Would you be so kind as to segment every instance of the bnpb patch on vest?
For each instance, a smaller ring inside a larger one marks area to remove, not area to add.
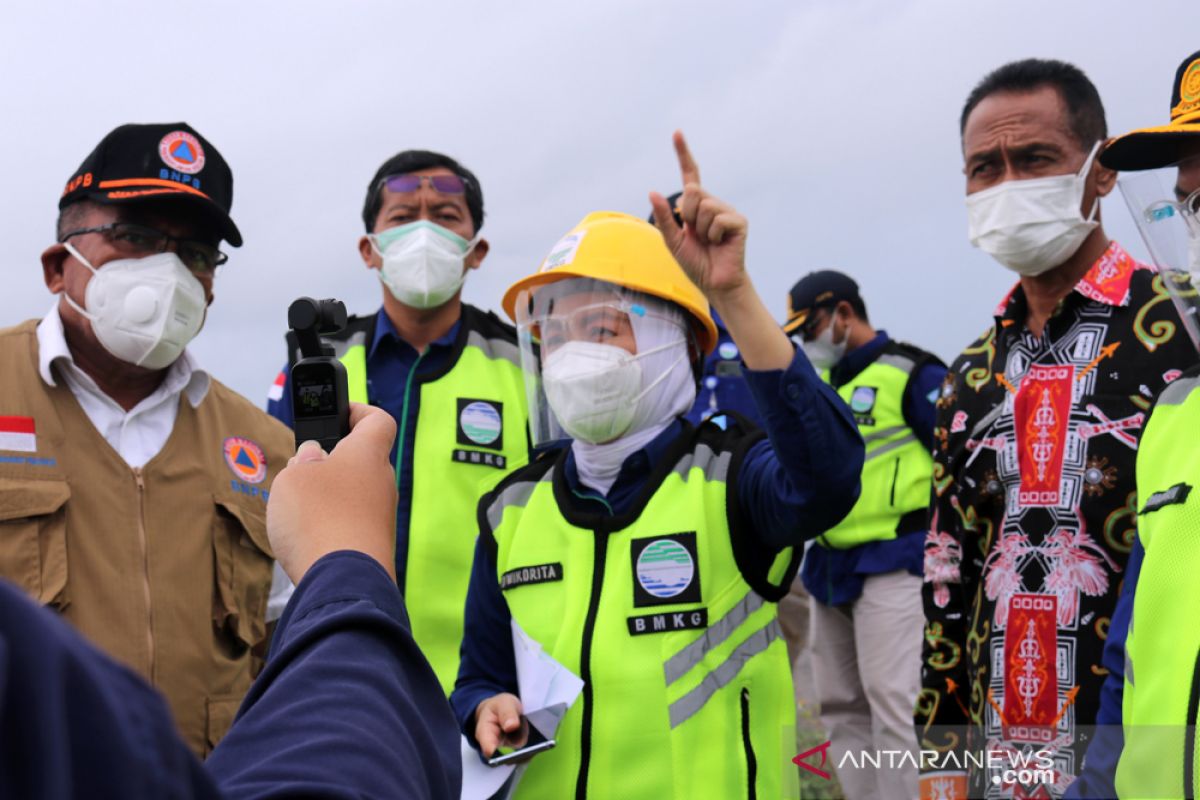
[[[640,607],[701,602],[701,590],[696,537],[695,532],[686,532],[631,540],[631,558],[633,577],[634,607]]]
[[[224,440],[223,447],[224,459],[231,472],[239,479],[251,484],[261,483],[265,479],[267,472],[267,461],[264,451],[256,442],[240,437],[229,437]]]

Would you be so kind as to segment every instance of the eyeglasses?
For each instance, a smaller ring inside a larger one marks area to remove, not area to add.
[[[466,192],[467,180],[460,176],[452,174],[448,175],[442,174],[432,175],[403,174],[399,175],[386,176],[381,182],[389,190],[396,193],[410,193],[418,190],[426,181],[437,193],[452,195],[460,195]]]
[[[213,276],[217,267],[227,262],[228,256],[215,246],[205,243],[173,236],[153,228],[131,223],[119,222],[72,231],[62,236],[59,241],[64,242],[75,236],[92,233],[101,233],[120,255],[126,257],[138,257],[165,252],[171,243],[177,243],[176,252],[183,263],[191,272],[203,276]]]

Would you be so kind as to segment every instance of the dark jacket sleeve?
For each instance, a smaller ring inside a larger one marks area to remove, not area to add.
[[[1116,608],[1112,616],[1102,657],[1102,664],[1108,672],[1101,689],[1100,705],[1097,713],[1095,734],[1084,756],[1083,769],[1064,795],[1065,799],[1113,798],[1117,796],[1114,784],[1117,764],[1124,744],[1122,722],[1122,710],[1125,674],[1125,644],[1132,616],[1136,586],[1144,556],[1144,548],[1136,538],[1127,563],[1125,577]]]
[[[179,737],[163,698],[135,674],[103,654],[51,612],[34,604],[13,586],[0,579],[0,798],[68,797],[173,798],[218,798],[218,789]]]
[[[751,523],[750,527],[763,544],[775,550],[804,543],[838,524],[849,512],[858,498],[865,448],[849,409],[829,386],[824,383],[799,348],[787,370],[761,371],[743,370],[752,393],[768,438],[752,446],[741,467],[737,489],[741,509]]]
[[[459,736],[437,678],[413,640],[398,587],[381,566],[367,556],[352,551],[327,554],[305,574],[278,625],[265,669],[251,688],[230,731],[205,765],[229,798],[297,797],[458,798],[461,776]]]
[[[902,403],[902,410],[905,422],[929,452],[933,451],[936,445],[934,430],[936,423],[936,401],[939,390],[948,369],[943,364],[932,361],[921,367],[908,383]]]
[[[472,746],[479,749],[475,737],[475,710],[481,701],[500,693],[519,693],[511,628],[511,615],[496,578],[496,569],[492,549],[485,546],[486,537],[490,537],[490,532],[484,531],[477,540],[467,596],[459,673],[450,701],[461,731]]]

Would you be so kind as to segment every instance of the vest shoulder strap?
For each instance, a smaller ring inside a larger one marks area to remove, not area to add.
[[[353,315],[349,317],[346,325],[342,330],[335,333],[321,336],[322,342],[333,346],[335,350],[335,356],[339,357],[352,347],[359,344],[367,345],[374,331],[378,312],[364,316]],[[286,335],[286,339],[288,347],[288,365],[289,369],[297,363],[301,358],[298,339],[293,332],[289,330]]]
[[[1185,372],[1178,378],[1162,390],[1154,406],[1183,405],[1194,390],[1200,389],[1200,366],[1195,366]]]
[[[465,302],[462,306],[462,323],[467,332],[465,344],[478,348],[489,358],[506,360],[520,368],[520,358],[516,328],[500,319],[494,312],[482,310]]]
[[[549,472],[562,453],[563,448],[550,448],[537,453],[532,462],[511,472],[490,491],[481,498],[477,506],[477,524],[483,545],[495,562],[497,555],[497,546],[493,532],[502,518],[504,507],[527,502],[537,484],[546,479]]]

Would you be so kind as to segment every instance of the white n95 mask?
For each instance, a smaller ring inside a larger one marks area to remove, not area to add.
[[[812,341],[803,341],[799,344],[809,360],[818,371],[831,370],[843,357],[847,348],[849,335],[847,331],[844,339],[836,344],[833,339],[834,318],[831,318],[824,331]]]
[[[450,230],[426,220],[419,220],[389,229],[379,234],[369,237],[383,261],[379,277],[397,300],[413,308],[428,309],[442,305],[460,289],[465,279],[464,260],[478,242],[479,237],[469,241]]]
[[[970,242],[1009,269],[1023,276],[1035,276],[1061,265],[1077,251],[1084,240],[1099,224],[1095,217],[1099,203],[1099,197],[1085,220],[1081,210],[1087,177],[1100,144],[1096,142],[1079,173],[1033,179],[1008,181],[966,197]]]
[[[128,363],[152,369],[162,369],[173,363],[203,326],[207,304],[203,286],[174,252],[167,251],[142,258],[113,260],[96,269],[68,242],[63,246],[94,274],[85,289],[85,309],[64,293],[67,303],[91,322],[92,329],[101,345],[113,356]]]
[[[546,399],[563,429],[574,438],[592,444],[599,444],[619,438],[628,431],[634,420],[639,402],[671,372],[667,370],[642,390],[642,370],[637,358],[677,346],[680,342],[671,342],[635,356],[618,346],[585,341],[570,341],[555,349],[545,360],[542,375]]]

